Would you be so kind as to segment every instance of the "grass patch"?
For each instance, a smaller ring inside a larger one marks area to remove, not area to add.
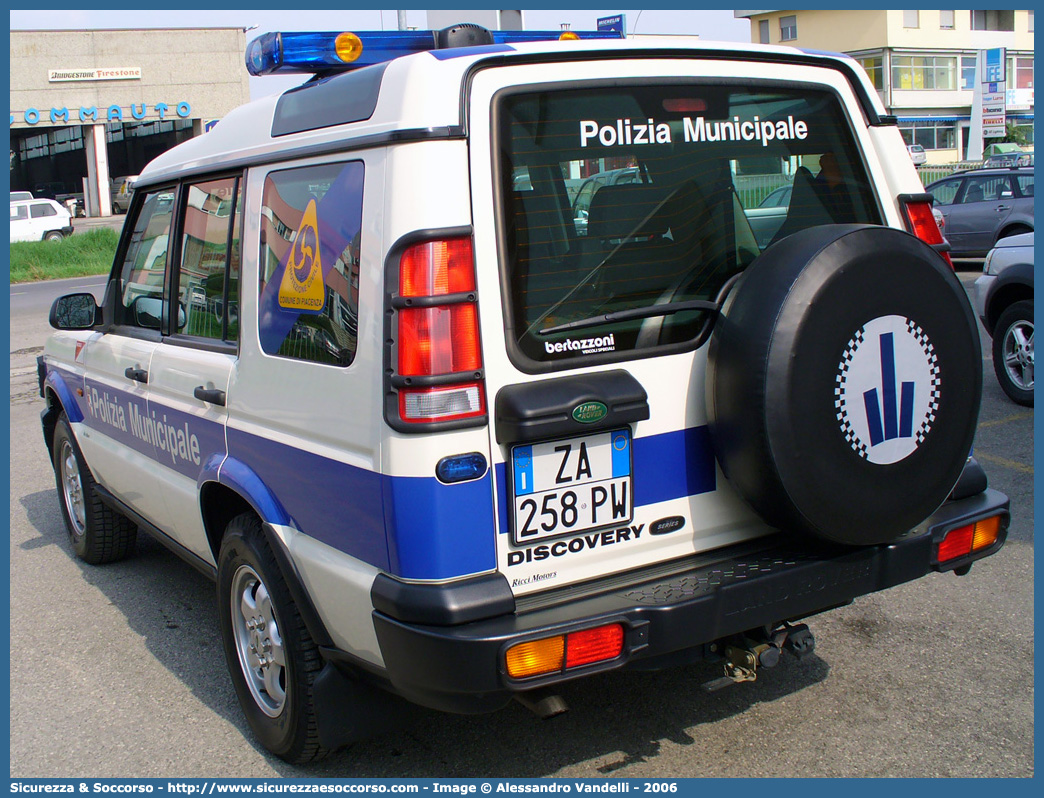
[[[18,283],[85,276],[106,275],[110,272],[120,233],[110,228],[101,228],[73,235],[59,242],[18,242],[10,244],[10,283]]]

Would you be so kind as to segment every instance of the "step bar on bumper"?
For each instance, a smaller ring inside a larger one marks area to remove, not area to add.
[[[404,599],[403,583],[381,576],[372,591],[376,632],[392,689],[413,702],[444,711],[470,713],[493,711],[504,705],[518,692],[573,679],[595,672],[628,666],[655,666],[654,660],[687,650],[695,650],[734,634],[804,617],[845,604],[855,598],[922,577],[933,571],[963,569],[972,560],[995,553],[1004,544],[1009,518],[1007,497],[991,489],[945,505],[915,532],[891,544],[857,548],[789,541],[781,534],[714,552],[710,563],[706,555],[694,564],[657,579],[638,572],[630,580],[610,579],[600,592],[597,584],[586,587],[583,596],[529,611],[506,611],[504,596],[491,589],[491,577],[481,577],[470,587],[466,584],[410,586]],[[505,671],[505,652],[509,645],[612,623],[623,624],[624,650],[615,660],[524,680],[512,680]],[[1002,516],[997,542],[965,561],[940,566],[934,559],[937,545],[949,530],[995,515]],[[414,611],[426,593],[434,604],[453,608],[447,616],[462,620],[479,616],[484,593],[501,614],[449,625],[418,621]],[[457,590],[463,598],[459,603],[445,593]]]

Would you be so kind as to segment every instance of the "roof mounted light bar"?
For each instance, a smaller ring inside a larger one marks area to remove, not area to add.
[[[533,41],[622,38],[622,33],[611,31],[491,31],[474,24],[461,24],[438,30],[416,31],[330,32],[271,32],[251,41],[247,48],[245,59],[249,75],[256,76],[283,73],[321,74],[346,71],[385,62],[404,55],[435,50],[509,44]]]

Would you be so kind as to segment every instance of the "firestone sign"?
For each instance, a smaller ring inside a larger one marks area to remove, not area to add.
[[[48,82],[69,82],[115,80],[142,80],[142,67],[109,67],[107,68],[70,69],[53,69],[48,71]]]
[[[35,108],[29,108],[20,114],[26,125],[34,126],[42,123],[48,125],[69,125],[74,113],[81,124],[97,124],[103,122],[123,122],[125,118],[124,107],[114,104],[105,109],[100,109],[96,106],[84,107],[71,111],[67,107],[53,108],[45,112]],[[130,118],[141,122],[151,115],[148,103],[132,104],[127,108]],[[152,104],[151,114],[160,120],[165,120],[172,111],[172,107],[163,101]],[[180,118],[189,118],[191,114],[191,105],[185,101],[180,101],[173,108],[173,113]],[[14,125],[17,117],[12,112],[9,124]]]

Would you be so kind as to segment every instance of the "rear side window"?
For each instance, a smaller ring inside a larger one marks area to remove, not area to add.
[[[54,207],[47,203],[31,204],[30,209],[32,218],[39,218],[56,216],[57,212]]]
[[[501,180],[500,225],[508,302],[506,325],[514,357],[545,364],[587,356],[602,360],[622,359],[630,352],[664,346],[691,346],[706,330],[711,313],[690,306],[693,300],[715,301],[724,286],[774,242],[800,229],[828,223],[881,223],[880,213],[839,100],[832,92],[804,88],[676,84],[503,93],[497,98],[496,117]],[[518,174],[527,174],[526,189],[519,187]]]
[[[966,179],[964,193],[961,200],[961,204],[967,204],[985,201],[993,201],[1013,196],[1011,185],[1007,176],[1001,175],[999,176],[988,176],[970,177]]]
[[[345,367],[353,361],[357,343],[359,262],[364,165],[360,160],[277,171],[267,175],[264,186],[261,227],[259,330],[262,349],[267,354]]]

